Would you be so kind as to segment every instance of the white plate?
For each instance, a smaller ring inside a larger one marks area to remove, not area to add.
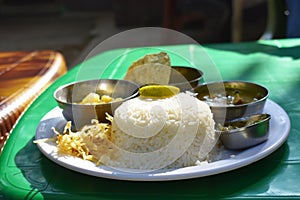
[[[71,156],[58,156],[56,152],[57,149],[55,143],[39,143],[37,144],[41,152],[52,161],[66,168],[82,173],[99,177],[123,180],[146,181],[159,181],[176,180],[201,177],[217,174],[243,167],[259,160],[269,155],[281,146],[286,140],[289,134],[290,128],[290,121],[286,112],[277,104],[271,100],[267,100],[264,112],[271,114],[269,138],[266,142],[248,149],[240,151],[234,151],[224,150],[222,153],[222,158],[217,161],[197,166],[187,167],[183,168],[154,171],[146,173],[140,173],[136,171],[126,172],[105,166],[97,166],[92,162]],[[66,122],[63,117],[60,110],[57,106],[43,117],[36,131],[36,139],[47,138],[53,135],[51,127],[63,128]]]

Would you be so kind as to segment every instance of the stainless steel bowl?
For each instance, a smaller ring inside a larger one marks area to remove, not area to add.
[[[243,149],[248,148],[261,143],[268,139],[269,131],[269,123],[271,116],[268,114],[259,114],[257,115],[253,115],[248,117],[242,118],[228,122],[226,122],[222,128],[224,130],[218,130],[220,133],[220,139],[226,148],[231,149]]]
[[[225,81],[223,82],[208,83],[199,86],[194,89],[194,92],[197,93],[197,97],[201,100],[206,101],[209,105],[211,109],[215,119],[216,123],[224,124],[224,122],[235,119],[256,114],[262,114],[266,101],[268,97],[268,90],[264,87],[260,85],[251,82],[239,81]],[[242,101],[236,101],[239,99],[234,97],[238,94]],[[237,103],[231,102],[229,101],[235,101]]]
[[[106,113],[113,115],[114,110],[123,102],[134,97],[138,96],[138,92],[139,86],[135,83],[128,81],[123,80],[107,79],[101,79],[99,80],[91,80],[76,82],[61,86],[54,93],[54,97],[62,111],[64,117],[67,121],[71,121],[77,130],[81,128],[83,125],[90,124],[92,119],[96,119],[101,122],[108,122],[106,118]],[[122,98],[122,100],[114,102],[107,103],[94,105],[90,104],[79,104],[85,96],[92,92],[96,93],[101,96],[103,95],[107,95],[113,98]]]
[[[171,74],[170,77],[169,84],[177,87],[180,88],[181,91],[191,90],[199,85],[203,77],[203,73],[202,71],[195,68],[182,66],[172,66]]]

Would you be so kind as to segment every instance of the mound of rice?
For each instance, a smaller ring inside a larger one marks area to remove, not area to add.
[[[189,94],[185,93],[181,93],[173,97],[162,99],[146,99],[142,97],[132,99],[124,103],[115,111],[111,129],[111,141],[114,145],[113,149],[114,153],[113,159],[108,156],[101,159],[102,163],[109,166],[115,167],[144,170],[153,170],[172,167],[176,168],[196,165],[198,161],[205,161],[218,140],[218,136],[215,134],[214,125],[215,125],[211,111],[208,105]]]

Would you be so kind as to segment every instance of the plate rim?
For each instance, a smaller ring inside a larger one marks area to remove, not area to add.
[[[220,160],[207,164],[211,166],[217,165],[217,167],[211,169],[201,170],[205,168],[205,164],[201,165],[169,170],[157,171],[154,173],[132,173],[121,171],[105,166],[97,166],[90,161],[80,159],[73,156],[61,156],[57,157],[46,150],[48,143],[37,143],[38,149],[49,159],[55,163],[77,172],[97,177],[119,180],[136,181],[163,181],[180,180],[203,177],[220,174],[226,172],[235,170],[239,168],[247,166],[264,158],[276,151],[287,139],[290,132],[291,124],[289,116],[283,108],[272,100],[268,99],[264,110],[269,107],[275,107],[275,110],[281,115],[277,116],[271,115],[270,126],[270,130],[277,118],[281,117],[285,122],[283,127],[284,131],[273,143],[271,140],[272,132],[269,132],[269,139],[265,142],[245,150],[237,152],[242,152],[237,156],[232,158]],[[44,126],[48,124],[41,124],[46,120],[51,119],[53,113],[62,110],[57,106],[44,115],[40,121],[36,130],[35,139],[39,136],[41,126]],[[77,162],[81,162],[88,164],[88,168],[84,168],[69,162],[73,159]],[[246,159],[238,159],[243,154],[251,153],[255,149],[259,150],[256,154],[252,154]],[[56,118],[61,121],[64,120],[66,123],[60,111]],[[43,131],[46,127],[42,127]]]

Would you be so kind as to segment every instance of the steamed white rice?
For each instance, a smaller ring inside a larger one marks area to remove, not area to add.
[[[125,102],[115,111],[112,123],[111,140],[114,145],[113,151],[114,157],[102,157],[101,162],[106,165],[115,167],[144,170],[154,170],[169,167],[173,167],[177,168],[181,167],[192,166],[202,161],[206,161],[209,154],[218,140],[218,136],[215,134],[214,125],[215,125],[211,111],[207,104],[188,94],[184,93],[179,94],[169,98],[156,100],[139,97]]]

